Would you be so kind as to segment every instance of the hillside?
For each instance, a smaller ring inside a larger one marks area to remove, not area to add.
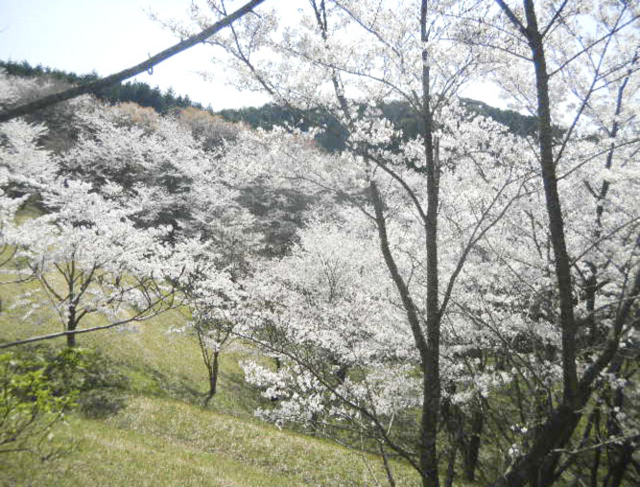
[[[185,319],[179,312],[172,312],[128,331],[110,331],[82,336],[81,346],[99,351],[111,366],[131,379],[126,391],[126,407],[115,415],[102,419],[89,419],[77,413],[70,416],[67,424],[55,427],[53,443],[73,448],[69,453],[56,460],[41,462],[27,453],[0,454],[0,485],[78,486],[108,485],[119,486],[142,485],[156,486],[200,485],[232,486],[375,485],[384,475],[379,458],[338,447],[333,443],[278,429],[252,418],[252,409],[261,401],[256,392],[244,384],[238,361],[248,356],[248,350],[226,353],[222,360],[219,391],[207,409],[201,406],[206,390],[206,375],[195,340],[166,333],[170,327],[180,325]],[[1,340],[57,329],[50,321],[31,329],[13,324],[19,311],[0,313]],[[401,485],[418,485],[414,475],[405,465],[393,464]],[[13,285],[1,287],[5,304],[15,289]],[[49,346],[55,348],[61,346],[60,342]]]
[[[134,396],[124,411],[106,421],[71,418],[68,427],[60,428],[55,441],[74,443],[73,452],[58,460],[42,464],[28,457],[15,455],[1,460],[0,485],[77,486],[107,485],[112,486],[265,486],[354,486],[377,485],[384,477],[379,459],[335,446],[330,443],[283,431],[253,421],[215,413],[179,401],[158,397]],[[405,467],[393,465],[400,485],[420,485]]]
[[[256,389],[246,383],[239,362],[248,359],[261,360],[251,346],[237,342],[221,356],[218,392],[205,408],[203,402],[207,392],[207,375],[195,337],[174,332],[186,324],[188,313],[187,309],[175,309],[146,322],[118,329],[82,335],[78,338],[80,349],[97,355],[102,384],[81,393],[100,402],[87,411],[72,410],[63,423],[55,425],[45,450],[62,451],[61,456],[44,462],[27,452],[0,453],[0,486],[95,486],[265,486],[368,486],[383,483],[385,475],[381,459],[376,456],[340,447],[333,442],[278,428],[255,419],[253,413],[257,406],[270,406]],[[60,331],[59,320],[48,306],[39,307],[27,317],[19,297],[38,290],[37,282],[10,283],[19,264],[5,265],[1,284],[0,343]],[[64,348],[64,337],[34,346],[19,347],[18,352],[27,357],[33,354],[51,356]],[[403,463],[391,461],[398,485],[420,485],[415,472]],[[18,222],[26,222],[42,213],[36,207],[28,206],[17,214]],[[115,376],[125,379],[114,388],[110,383]],[[114,413],[108,405],[121,403],[123,407]],[[4,261],[13,251],[6,248],[0,259]]]
[[[638,137],[635,70],[618,79],[597,75],[580,107],[566,103],[579,87],[564,91],[545,74],[544,62],[511,72],[507,63],[494,66],[496,76],[536,118],[500,111],[455,95],[470,74],[464,69],[446,72],[408,25],[409,14],[395,19],[414,62],[405,65],[404,47],[389,53],[384,31],[327,62],[328,36],[325,3],[311,2],[322,35],[311,44],[301,31],[292,31],[303,57],[273,37],[263,47],[286,61],[263,72],[284,90],[283,104],[219,114],[191,106],[166,109],[84,95],[0,125],[0,322],[0,352],[0,480],[9,485],[383,485],[540,487],[585,485],[615,487],[638,484],[640,339],[636,335],[640,301]],[[10,76],[0,68],[0,106],[13,106],[82,79],[36,67],[33,77]],[[542,36],[533,26],[515,34],[528,36],[536,60]],[[338,17],[356,29],[372,24],[340,10]],[[398,54],[392,70],[381,79],[371,73]],[[364,70],[342,79],[356,56]],[[570,79],[563,60],[556,79]],[[427,29],[425,9],[421,10],[421,38]],[[365,89],[370,102],[350,98]],[[573,125],[558,128],[557,121],[574,119]]]

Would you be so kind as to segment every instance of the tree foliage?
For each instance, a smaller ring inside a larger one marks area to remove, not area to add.
[[[50,361],[37,354],[19,354],[12,352],[0,354],[0,418],[0,454],[24,451],[37,455],[41,460],[48,460],[66,452],[51,443],[54,434],[53,427],[65,420],[65,414],[72,410],[76,405],[78,390],[72,386],[66,386],[64,393],[59,390],[53,377],[72,369],[76,369],[79,363],[76,353],[64,351]]]
[[[327,256],[302,237],[302,246],[260,277],[251,295],[259,297],[245,334],[279,357],[278,370],[249,367],[249,378],[281,402],[263,415],[277,421],[291,420],[322,425],[341,441],[345,429],[372,439],[385,451],[405,457],[421,475],[425,486],[439,485],[441,474],[450,485],[460,460],[467,479],[479,472],[486,481],[509,485],[550,485],[566,475],[605,477],[608,485],[618,485],[630,466],[638,431],[624,430],[613,411],[609,436],[620,448],[603,441],[594,424],[608,390],[615,389],[618,409],[633,397],[636,368],[626,361],[635,356],[638,279],[638,219],[636,199],[637,11],[636,3],[498,2],[487,13],[473,1],[369,2],[311,0],[298,25],[280,28],[276,11],[251,16],[207,42],[227,54],[228,67],[237,73],[238,85],[266,92],[297,116],[310,108],[331,114],[346,129],[345,150],[331,157],[308,150],[295,134],[288,138],[279,130],[252,141],[282,180],[317,188],[317,194],[358,210],[368,224],[369,240],[356,247],[371,250],[388,278],[367,280],[369,251],[336,262],[334,254],[348,252],[351,235],[362,227],[355,216],[343,217],[327,212],[338,246]],[[536,125],[511,136],[491,121],[471,113],[455,95],[461,85],[489,74],[511,95],[515,106],[532,114]],[[203,26],[226,11],[225,1],[191,9],[193,24]],[[362,306],[392,325],[409,356],[395,358],[394,341]],[[385,121],[380,112],[391,102],[412,112],[395,126]],[[337,283],[354,281],[347,264],[357,259],[363,278],[342,289]],[[400,416],[410,417],[409,426],[391,428]],[[399,402],[382,405],[386,390]],[[480,462],[497,451],[500,462]],[[376,349],[376,342],[387,345],[388,356]],[[413,131],[413,138],[397,132],[397,128]],[[393,388],[397,382],[406,386],[404,393]],[[399,315],[387,315],[386,304]],[[178,33],[190,28],[173,25]]]
[[[146,310],[152,296],[164,300],[178,290],[192,310],[190,327],[199,341],[210,381],[210,398],[215,393],[219,353],[233,336],[248,340],[273,361],[245,362],[246,378],[272,402],[256,414],[279,425],[290,424],[381,455],[390,485],[395,483],[388,457],[400,457],[413,466],[425,486],[452,485],[459,477],[494,485],[553,485],[571,481],[610,487],[637,480],[638,332],[639,255],[637,5],[631,2],[497,2],[482,16],[475,0],[422,0],[418,2],[310,0],[297,25],[280,28],[276,11],[249,15],[205,42],[225,53],[239,85],[271,94],[275,105],[228,116],[246,117],[256,129],[228,125],[208,113],[188,108],[174,118],[157,116],[135,105],[106,108],[88,101],[77,101],[77,142],[54,157],[36,144],[46,128],[17,121],[2,125],[3,238],[14,245],[53,299],[64,322],[77,313]],[[457,96],[467,82],[489,77],[506,92],[514,106],[532,117],[498,113]],[[226,1],[209,1],[191,8],[193,25],[166,24],[184,37],[228,15]],[[17,226],[11,217],[29,195],[40,199],[48,213]],[[68,286],[62,295],[49,280],[57,271]],[[14,97],[17,86],[9,83],[0,92]],[[510,119],[511,127],[495,121],[498,115]],[[332,140],[332,151],[324,150],[321,140]]]

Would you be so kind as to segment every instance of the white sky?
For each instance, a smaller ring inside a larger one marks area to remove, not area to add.
[[[150,9],[163,18],[180,18],[185,16],[191,0],[0,0],[0,60],[27,61],[32,65],[41,64],[52,68],[84,74],[94,71],[103,76],[125,69],[176,43],[176,39],[146,14]],[[209,68],[213,51],[205,46],[199,45],[179,54],[155,67],[152,75],[145,73],[134,78],[165,90],[172,86],[177,95],[188,95],[194,101],[211,106],[215,110],[261,105],[269,100],[266,96],[254,93],[242,92],[224,84],[224,77],[215,82],[203,80],[195,71]],[[467,91],[466,96],[483,100],[495,106],[504,106],[490,88],[480,87]],[[304,0],[266,0],[265,5],[288,5]]]
[[[111,74],[136,64],[177,42],[176,38],[151,19],[146,12],[151,9],[163,17],[182,17],[188,9],[191,0],[0,0],[0,60],[24,61],[80,74],[90,73],[95,70],[101,76]],[[152,75],[144,73],[134,78],[165,90],[172,86],[178,95],[188,95],[194,101],[219,109],[264,104],[268,98],[252,93],[240,93],[227,85],[202,80],[195,72],[200,69],[209,67],[212,50],[204,46],[196,46],[175,56],[155,67]]]

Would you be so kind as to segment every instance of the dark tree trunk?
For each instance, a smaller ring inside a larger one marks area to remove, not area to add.
[[[219,369],[219,352],[213,352],[213,359],[211,363],[211,367],[209,371],[209,391],[207,397],[205,401],[206,406],[215,395],[217,391],[217,384]]]
[[[535,69],[538,107],[539,132],[538,136],[540,160],[552,246],[554,251],[555,269],[558,286],[558,295],[560,303],[560,323],[562,335],[562,357],[564,402],[569,405],[576,405],[578,398],[578,383],[575,356],[576,352],[575,334],[576,330],[573,306],[571,267],[566,245],[564,226],[553,153],[552,126],[551,120],[548,75],[542,36],[539,31],[533,0],[524,0],[529,44],[531,50]]]
[[[440,406],[440,383],[439,364],[440,316],[438,286],[437,219],[438,197],[438,172],[433,131],[432,113],[430,105],[430,88],[428,58],[428,53],[425,48],[422,53],[423,63],[422,83],[423,87],[422,100],[422,115],[424,122],[424,152],[426,167],[428,201],[426,214],[423,219],[425,234],[425,245],[427,265],[426,320],[421,318],[408,286],[398,268],[390,248],[387,232],[384,201],[374,180],[370,182],[370,194],[374,210],[381,251],[387,268],[398,292],[420,357],[423,377],[423,396],[418,444],[418,469],[422,477],[424,487],[439,487],[437,444],[438,417]],[[335,92],[345,118],[351,125],[352,119],[337,72],[333,71],[332,78]],[[324,2],[319,3],[312,2],[323,39],[327,39],[327,25],[324,13]],[[421,38],[424,43],[428,40],[428,29],[427,22],[428,0],[422,0],[421,11]],[[426,337],[423,327],[426,323]]]
[[[481,439],[481,435],[484,424],[484,417],[482,412],[478,407],[474,407],[470,420],[468,438],[463,450],[464,478],[471,482],[475,481],[475,474],[478,462]]]
[[[607,487],[621,487],[626,472],[633,459],[633,454],[635,449],[630,442],[626,442],[622,445],[616,445],[612,447],[614,451],[613,456],[615,460],[608,473],[604,485]]]
[[[453,487],[453,483],[455,476],[455,465],[458,448],[455,442],[452,442],[451,448],[449,456],[446,479],[445,480],[445,487]]]
[[[519,460],[502,479],[498,480],[497,485],[518,486],[529,482],[536,483],[538,487],[549,484],[554,478],[553,471],[557,465],[558,455],[549,452],[566,444],[572,436],[580,417],[579,409],[585,400],[578,383],[576,363],[575,320],[574,315],[570,263],[565,240],[564,224],[558,189],[558,183],[555,166],[549,92],[549,77],[547,69],[542,35],[539,28],[533,0],[523,0],[527,27],[522,25],[502,0],[497,1],[510,20],[516,24],[528,42],[532,55],[536,81],[537,101],[539,158],[541,167],[551,239],[554,255],[558,296],[560,304],[560,323],[562,343],[563,399],[562,403],[545,424],[539,428],[534,437],[534,445],[527,455]]]
[[[75,348],[77,345],[76,340],[75,333],[70,333],[66,335],[67,337],[67,346],[71,348]],[[76,328],[72,328],[68,331],[72,331]]]
[[[427,353],[423,360],[423,399],[421,425],[420,465],[422,471],[424,487],[439,487],[438,468],[437,435],[439,419],[441,387],[439,369],[440,315],[439,307],[437,226],[438,220],[438,171],[433,133],[433,117],[431,104],[429,56],[426,47],[422,52],[423,69],[422,76],[422,107],[425,126],[423,135],[427,182],[427,207],[425,227],[426,239],[425,244],[426,250],[427,284],[426,294],[427,314],[426,324],[427,332]],[[421,39],[423,44],[429,42],[429,34],[427,24],[429,1],[422,0],[421,9]]]
[[[76,313],[76,309],[74,305],[70,305],[68,309],[69,311],[69,315],[67,325],[67,332],[73,332],[77,329]],[[69,333],[66,335],[67,341],[67,346],[71,348],[76,347],[76,338],[75,333]]]

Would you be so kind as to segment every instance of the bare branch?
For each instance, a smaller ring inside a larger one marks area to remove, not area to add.
[[[53,94],[23,105],[0,112],[0,122],[4,122],[36,111],[66,100],[72,99],[86,93],[94,93],[105,87],[112,85],[149,70],[160,63],[179,53],[204,41],[222,29],[251,11],[265,0],[251,0],[241,8],[197,34],[151,57],[147,60],[132,67],[85,85],[74,87],[59,93]]]
[[[175,306],[172,302],[168,308],[163,308],[158,310],[152,311],[156,306],[166,301],[167,299],[172,298],[174,293],[170,293],[170,295],[159,298],[148,306],[131,317],[126,319],[117,321],[106,325],[102,325],[88,328],[72,330],[37,336],[0,344],[0,350],[20,345],[53,339],[70,335],[76,335],[109,329],[124,325],[129,323],[136,322],[146,321]],[[151,314],[145,314],[152,310]]]

